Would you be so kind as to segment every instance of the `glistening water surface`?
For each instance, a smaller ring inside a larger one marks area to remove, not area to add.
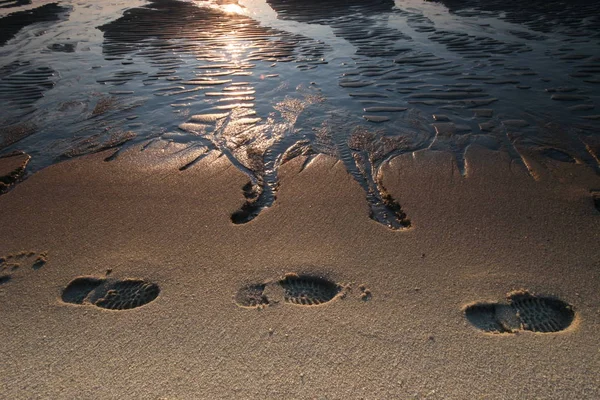
[[[410,220],[382,185],[381,166],[395,156],[409,152],[435,150],[451,151],[462,174],[466,174],[465,149],[474,144],[508,153],[512,159],[530,169],[530,161],[578,163],[599,171],[600,145],[600,2],[584,0],[575,1],[373,0],[257,0],[155,1],[119,0],[114,2],[1,0],[0,9],[0,155],[22,150],[32,156],[27,173],[32,173],[55,162],[106,149],[115,149],[107,161],[118,158],[122,149],[136,144],[140,148],[174,146],[187,161],[179,167],[183,172],[212,151],[218,152],[249,177],[243,189],[246,201],[232,217],[234,223],[247,223],[276,201],[279,166],[299,155],[307,156],[306,163],[319,153],[336,156],[364,189],[373,219],[396,230],[410,226]]]

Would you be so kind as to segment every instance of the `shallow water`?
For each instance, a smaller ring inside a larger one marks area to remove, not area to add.
[[[0,155],[21,149],[32,156],[29,173],[62,160],[110,148],[116,151],[107,160],[118,158],[120,149],[141,143],[141,148],[174,146],[188,161],[179,168],[185,171],[212,150],[218,151],[249,177],[249,183],[243,188],[247,201],[232,217],[234,223],[247,223],[275,201],[278,186],[277,171],[281,164],[301,154],[310,158],[321,152],[338,157],[365,190],[374,219],[396,230],[410,226],[409,219],[381,184],[380,167],[386,160],[403,153],[433,149],[453,152],[460,173],[468,173],[463,154],[473,144],[505,152],[529,169],[529,161],[582,163],[598,171],[600,152],[600,3],[593,1],[528,1],[411,0],[341,1],[320,2],[303,0],[123,1],[112,2],[0,0]]]

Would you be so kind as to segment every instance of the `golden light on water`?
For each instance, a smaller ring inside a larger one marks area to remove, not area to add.
[[[227,45],[226,45],[225,49],[231,58],[231,61],[235,61],[239,58],[243,51],[245,46],[241,45],[243,44],[238,41],[234,40],[229,40]],[[225,38],[228,39],[230,38]]]
[[[242,7],[237,4],[227,4],[220,7],[222,10],[228,13],[243,14],[244,11]]]
[[[227,14],[233,14],[244,15],[246,10],[244,6],[239,5],[238,0],[209,0],[208,4],[204,1],[195,0],[195,3],[198,4],[202,3],[202,6],[217,9]]]

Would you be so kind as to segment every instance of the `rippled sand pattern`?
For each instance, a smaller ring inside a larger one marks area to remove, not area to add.
[[[408,152],[434,150],[452,151],[460,174],[469,174],[464,158],[468,146],[477,145],[505,152],[537,177],[532,165],[544,167],[553,163],[577,163],[598,170],[600,157],[598,90],[600,82],[600,4],[592,1],[531,2],[454,0],[438,1],[329,1],[326,6],[317,1],[271,0],[256,2],[155,0],[143,5],[58,2],[51,4],[23,1],[0,2],[2,33],[0,39],[0,152],[20,150],[36,154],[30,164],[30,172],[62,159],[114,148],[107,161],[118,157],[121,148],[138,143],[148,146],[179,146],[183,172],[214,151],[225,156],[249,178],[242,190],[245,200],[231,217],[233,223],[248,223],[277,200],[278,166],[298,156],[307,156],[305,166],[319,152],[338,157],[365,191],[373,219],[393,229],[407,229],[412,223],[401,207],[401,199],[393,199],[382,185],[381,166],[395,156]]]

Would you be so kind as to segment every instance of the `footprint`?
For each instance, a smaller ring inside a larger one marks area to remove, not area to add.
[[[265,306],[269,305],[269,301],[267,297],[264,292],[267,284],[252,284],[244,287],[240,289],[236,295],[235,300],[236,304],[241,307],[248,308],[261,308]]]
[[[48,261],[48,256],[46,252],[39,253],[22,251],[22,252],[15,254],[11,254],[7,256],[0,257],[0,285],[9,282],[17,271],[25,269],[30,269],[37,270],[45,266]]]
[[[126,279],[120,280],[96,278],[92,277],[78,277],[69,283],[63,292],[61,298],[63,302],[68,303],[82,305],[92,304],[98,307],[113,310],[125,310],[140,307],[153,301],[158,297],[160,290],[157,284],[143,280],[137,279]]]
[[[570,305],[560,300],[547,297],[537,297],[525,292],[513,294],[510,299],[512,308],[516,311],[516,314],[521,321],[523,329],[535,332],[549,333],[561,331],[569,327],[573,321],[575,314]]]
[[[308,275],[299,275],[290,273],[285,275],[283,279],[259,284],[254,284],[242,287],[237,293],[235,297],[235,301],[238,306],[245,308],[262,308],[271,304],[275,304],[282,301],[289,304],[304,306],[313,306],[325,304],[335,299],[342,293],[344,288],[340,285],[324,278]]]
[[[160,290],[157,284],[141,280],[127,279],[125,280],[108,283],[105,287],[106,290],[100,299],[96,300],[94,304],[99,307],[114,310],[124,310],[139,307],[148,303],[154,300],[158,297]]]
[[[341,290],[341,286],[322,278],[309,276],[299,276],[291,273],[278,283],[284,288],[284,302],[297,305],[310,306],[323,304],[333,300]]]
[[[510,312],[506,311],[512,311],[510,306],[507,305],[488,303],[476,304],[467,308],[465,311],[465,315],[469,322],[481,330],[491,333],[506,333],[514,331],[514,322]]]
[[[573,322],[575,314],[571,306],[561,300],[551,297],[535,296],[526,291],[516,291],[508,294],[508,304],[490,303],[478,303],[467,307],[464,312],[468,321],[480,330],[490,333],[512,333],[523,330],[541,333],[550,333],[557,332],[567,329]]]

